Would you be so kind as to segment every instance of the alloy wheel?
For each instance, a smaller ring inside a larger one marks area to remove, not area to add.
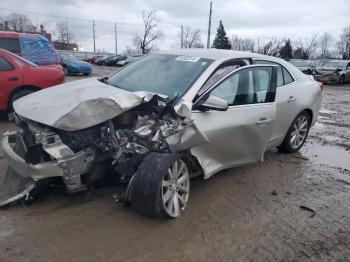
[[[293,125],[293,128],[290,137],[290,143],[293,149],[298,149],[304,142],[306,138],[308,130],[308,120],[305,115],[301,115],[295,122]]]
[[[190,183],[189,173],[186,165],[184,161],[180,159],[178,159],[168,168],[167,173],[163,178],[162,182],[161,193],[163,207],[166,213],[171,217],[179,217],[184,210],[185,210],[189,195]]]

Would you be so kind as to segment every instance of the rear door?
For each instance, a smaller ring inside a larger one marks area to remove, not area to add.
[[[239,68],[225,77],[206,92],[197,100],[197,104],[207,99],[208,96],[217,96],[227,101],[229,107],[227,111],[217,111],[213,110],[203,111],[196,110],[196,103],[192,113],[192,117],[198,129],[202,131],[208,138],[210,142],[198,146],[191,149],[192,154],[196,156],[203,168],[206,178],[225,168],[258,161],[262,159],[271,136],[273,126],[275,122],[276,114],[275,94],[277,73],[276,66],[262,65],[253,65]]]
[[[269,64],[277,66],[277,78],[276,105],[276,109],[277,113],[276,118],[276,123],[273,128],[270,144],[273,145],[279,144],[286,134],[292,122],[298,114],[300,109],[298,106],[298,100],[296,94],[301,93],[303,88],[295,81],[287,69],[283,66],[277,63],[271,61],[261,60],[254,60],[254,64]]]

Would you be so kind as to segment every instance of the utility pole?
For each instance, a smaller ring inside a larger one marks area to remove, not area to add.
[[[181,49],[183,49],[183,25],[181,25]]]
[[[64,43],[65,47],[67,44],[67,47],[69,43],[69,39],[70,35],[69,37],[68,23],[66,18],[65,27],[65,31],[66,35],[65,44]]]
[[[96,52],[95,36],[95,23],[93,19],[93,39],[94,53]]]
[[[118,51],[117,38],[117,23],[114,24],[115,39],[115,52],[117,55]]]
[[[207,49],[211,48],[210,47],[210,39],[211,29],[211,25],[212,9],[212,1],[210,1],[210,6],[209,19],[208,30],[207,45]]]

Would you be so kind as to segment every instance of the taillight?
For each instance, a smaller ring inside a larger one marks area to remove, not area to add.
[[[324,85],[322,82],[317,82],[321,90],[322,91],[323,91]]]

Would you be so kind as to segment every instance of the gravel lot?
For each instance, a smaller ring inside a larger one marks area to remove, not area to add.
[[[349,261],[350,251],[350,84],[342,86],[327,86],[323,93],[323,103],[318,123],[311,129],[309,138],[300,153],[285,155],[273,151],[267,152],[264,162],[221,172],[209,180],[192,179],[190,199],[188,209],[182,217],[176,220],[150,219],[136,215],[131,210],[113,202],[112,195],[121,189],[117,187],[111,187],[74,195],[68,195],[56,190],[28,206],[19,205],[0,211],[0,261],[87,261]],[[95,67],[93,76],[108,74],[117,68]],[[1,131],[14,127],[3,118],[0,124]],[[0,176],[6,171],[7,163],[2,157],[0,163]],[[69,76],[67,82],[83,77]]]

